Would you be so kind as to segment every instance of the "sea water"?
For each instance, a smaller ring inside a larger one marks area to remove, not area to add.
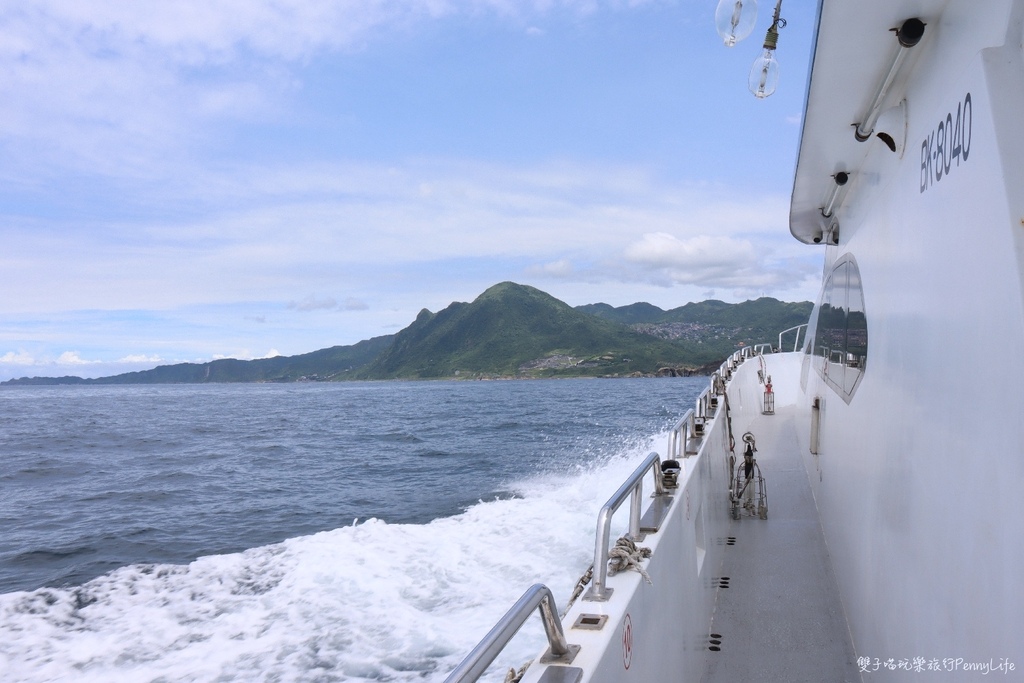
[[[666,431],[695,400],[706,378],[532,381],[9,388],[0,393],[0,680],[13,681],[441,681],[532,583],[543,582],[563,605],[592,558],[597,511],[648,452],[665,450]],[[536,656],[545,643],[539,617],[534,617],[487,673],[491,681]]]

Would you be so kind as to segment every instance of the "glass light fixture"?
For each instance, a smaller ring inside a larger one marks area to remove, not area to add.
[[[731,47],[748,36],[752,31],[756,22],[757,14],[757,0],[720,0],[715,14],[716,27],[725,45]]]
[[[775,57],[775,53],[779,35],[778,31],[786,25],[785,19],[780,18],[782,0],[778,0],[774,12],[773,21],[766,34],[761,55],[753,62],[748,79],[748,88],[755,97],[762,99],[767,97],[774,93],[777,87],[779,78],[779,64]]]
[[[766,48],[753,64],[749,75],[748,86],[752,94],[759,99],[766,98],[775,92],[779,79],[779,64],[774,55],[775,49]]]

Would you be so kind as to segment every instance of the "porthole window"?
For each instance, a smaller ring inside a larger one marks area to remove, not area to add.
[[[868,334],[861,278],[855,259],[850,255],[846,255],[837,262],[825,282],[816,312],[813,338],[807,348],[809,353],[813,353],[815,369],[826,383],[849,403],[865,372],[868,344]]]

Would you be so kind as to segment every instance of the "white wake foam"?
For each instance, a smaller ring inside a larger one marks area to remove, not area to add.
[[[5,681],[362,681],[442,681],[532,583],[547,583],[563,607],[578,577],[591,564],[597,511],[647,452],[663,442],[659,439],[569,475],[548,475],[514,485],[518,498],[481,502],[460,515],[421,525],[391,524],[373,520],[240,553],[200,558],[188,565],[128,566],[74,588],[0,594],[0,671]],[[535,657],[545,642],[539,616],[534,616],[489,671],[490,680],[502,680],[503,670]],[[616,533],[625,529],[624,509]]]

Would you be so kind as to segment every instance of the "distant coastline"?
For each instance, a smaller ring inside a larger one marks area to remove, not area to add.
[[[811,302],[785,303],[768,297],[733,305],[711,300],[666,311],[644,302],[616,308],[603,303],[573,308],[538,289],[505,281],[490,288],[471,303],[456,302],[436,314],[424,309],[410,325],[396,334],[372,338],[350,346],[336,346],[304,354],[251,360],[221,359],[204,363],[180,363],[100,378],[63,377],[24,377],[0,382],[3,387],[97,385],[330,382],[360,380],[493,380],[566,378],[679,377],[709,375],[736,347],[774,341],[780,331],[806,322],[812,308]]]

